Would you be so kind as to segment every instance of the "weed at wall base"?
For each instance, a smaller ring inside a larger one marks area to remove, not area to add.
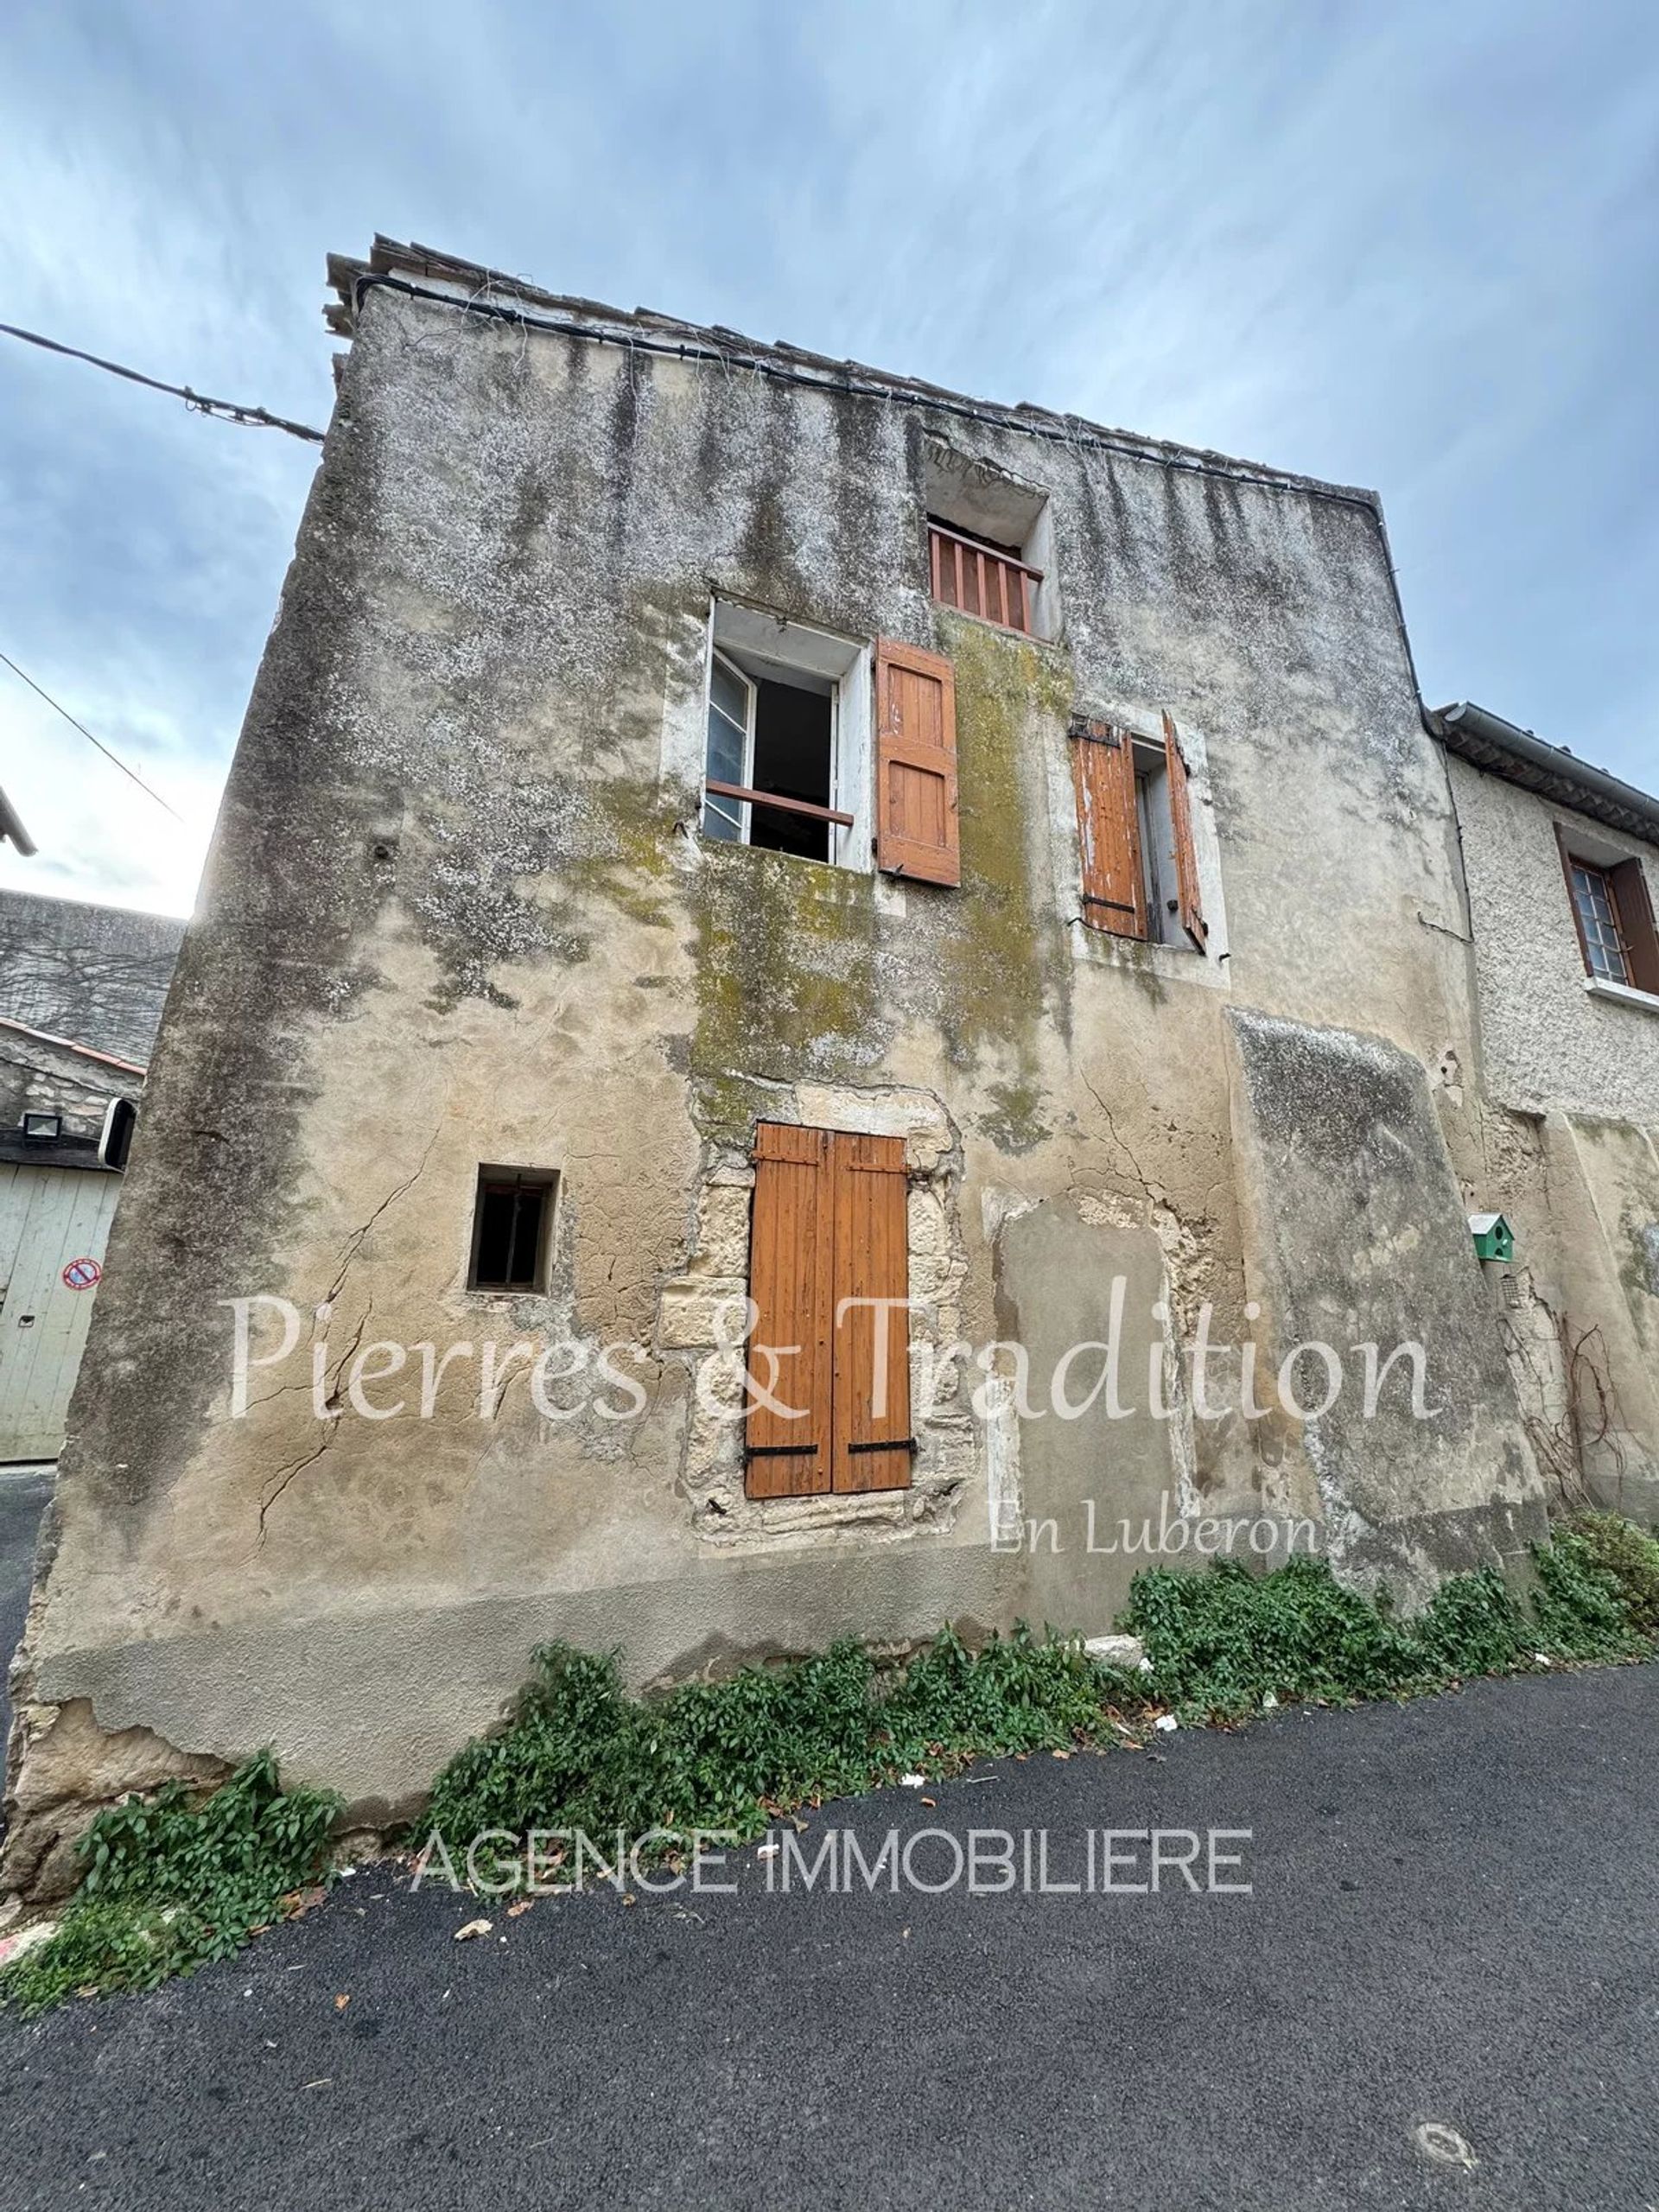
[[[100,1813],[77,1847],[86,1872],[54,1935],[0,1971],[0,1995],[28,2018],[71,1994],[145,1989],[237,1951],[257,1929],[283,1916],[284,1897],[323,1878],[328,1863],[328,1833],[342,1805],[338,1796],[310,1789],[283,1792],[274,1757],[265,1751],[247,1761],[226,1784],[203,1797],[175,1781],[148,1800],[132,1798]]]

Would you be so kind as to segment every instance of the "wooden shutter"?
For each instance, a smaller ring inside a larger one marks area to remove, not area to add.
[[[1638,989],[1659,995],[1659,946],[1651,900],[1641,861],[1631,856],[1606,870],[1613,896],[1621,936],[1624,944],[1631,983]]]
[[[750,1294],[758,1311],[749,1344],[748,1366],[757,1383],[766,1388],[769,1364],[759,1349],[768,1346],[779,1355],[768,1394],[784,1406],[802,1410],[798,1419],[753,1404],[746,1420],[747,1493],[759,1499],[829,1492],[832,1480],[831,1401],[835,1209],[828,1135],[821,1130],[762,1122],[756,1128],[753,1154],[756,1174],[751,1222]]]
[[[904,1144],[900,1138],[836,1134],[830,1140],[835,1197],[835,1285],[836,1325],[833,1391],[833,1488],[840,1493],[906,1488],[911,1479],[908,1315],[903,1309],[883,1313],[867,1306],[848,1308],[842,1301],[856,1299],[905,1299],[907,1295],[907,1212]],[[875,1395],[877,1346],[884,1332],[887,1349],[884,1402],[878,1411]]]
[[[1141,855],[1133,752],[1129,733],[1103,721],[1079,718],[1071,728],[1082,864],[1083,918],[1089,926],[1144,940],[1148,934],[1146,890]]]
[[[910,878],[951,887],[960,883],[954,670],[948,658],[888,640],[878,640],[875,654],[877,744],[876,772],[876,855],[879,868]]]
[[[1194,946],[1201,951],[1206,947],[1207,926],[1202,913],[1201,897],[1192,827],[1188,772],[1173,719],[1166,711],[1163,721],[1179,922]]]

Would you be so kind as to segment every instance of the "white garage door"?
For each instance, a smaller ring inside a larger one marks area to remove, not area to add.
[[[0,1463],[55,1459],[62,1444],[67,1411],[83,1350],[109,1228],[123,1178],[115,1173],[72,1168],[0,1164]]]

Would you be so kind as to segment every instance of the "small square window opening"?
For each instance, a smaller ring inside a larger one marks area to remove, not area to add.
[[[485,1166],[479,1170],[468,1287],[480,1290],[538,1292],[544,1289],[558,1182],[556,1173]]]

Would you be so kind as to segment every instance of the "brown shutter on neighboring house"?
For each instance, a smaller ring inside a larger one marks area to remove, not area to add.
[[[1606,871],[1612,891],[1633,987],[1659,995],[1659,933],[1656,930],[1652,903],[1641,861],[1631,856]]]
[[[829,1135],[821,1130],[762,1122],[755,1131],[749,1291],[758,1312],[748,1344],[747,1364],[753,1379],[783,1408],[800,1410],[798,1419],[756,1403],[747,1415],[747,1494],[760,1498],[827,1493],[832,1485],[831,1409],[835,1211]],[[768,1348],[779,1355],[771,1382]]]
[[[1148,934],[1145,886],[1141,858],[1133,751],[1129,733],[1103,721],[1079,719],[1071,728],[1082,864],[1083,919],[1091,927],[1142,939]]]
[[[910,878],[952,887],[960,883],[954,671],[948,658],[888,640],[879,640],[875,655],[877,739],[876,783],[876,855],[879,868]]]
[[[830,1140],[835,1199],[835,1284],[836,1318],[834,1383],[834,1490],[843,1492],[905,1489],[911,1480],[908,1314],[901,1306],[887,1311],[846,1300],[903,1300],[907,1295],[907,1209],[904,1143],[900,1138],[836,1134]]]
[[[1207,925],[1203,918],[1196,849],[1193,836],[1188,772],[1173,719],[1165,712],[1163,721],[1179,921],[1194,946],[1203,951],[1207,940]]]

